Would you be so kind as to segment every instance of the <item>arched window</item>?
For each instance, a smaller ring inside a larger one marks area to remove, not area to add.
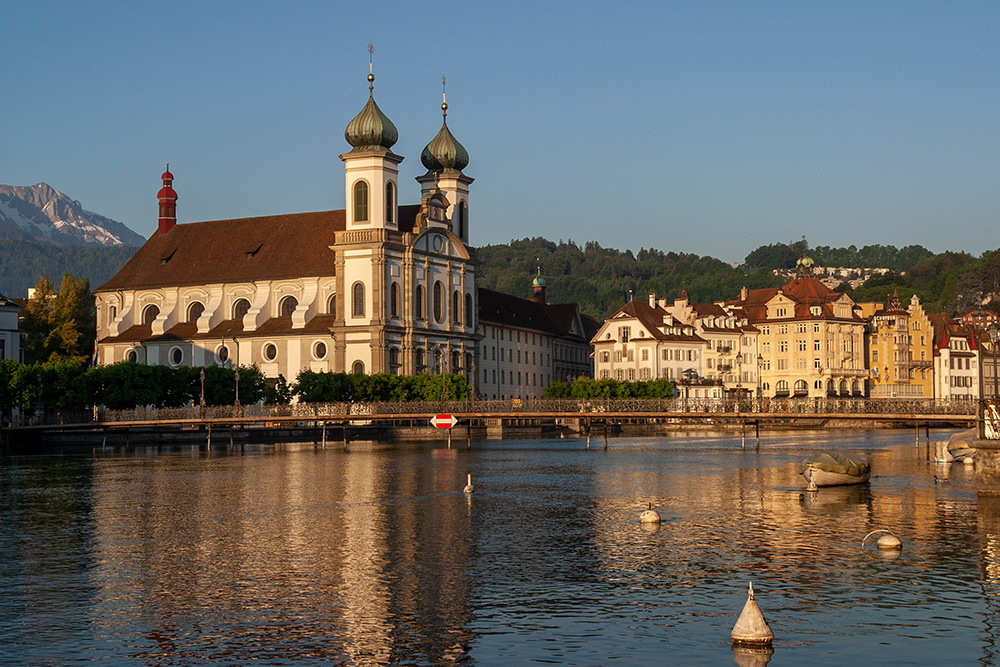
[[[133,363],[137,362],[137,354],[136,349],[132,348],[132,349],[127,350],[124,357],[125,361]]]
[[[336,315],[336,294],[334,294],[329,297],[327,307],[327,313],[331,315]]]
[[[357,361],[353,364],[352,371],[353,374],[364,374],[364,365],[362,361]]]
[[[385,197],[386,201],[386,210],[385,215],[387,224],[394,224],[395,220],[395,191],[394,184],[390,181],[386,183]]]
[[[390,316],[394,318],[399,318],[399,287],[397,283],[393,282],[390,287]]]
[[[369,218],[368,213],[369,192],[367,183],[363,181],[357,181],[353,189],[354,201],[354,222],[367,222]]]
[[[236,301],[233,306],[233,320],[241,320],[248,312],[251,304],[248,299],[242,298]]]
[[[789,393],[789,386],[787,381],[782,380],[777,382],[775,388],[776,396],[787,396]]]
[[[462,367],[462,356],[460,351],[454,350],[451,354],[451,364],[450,373],[459,373],[463,370]]]
[[[159,309],[156,305],[150,304],[143,309],[142,322],[145,325],[151,325],[159,315]]]
[[[804,380],[797,380],[794,386],[795,394],[797,396],[803,396],[808,394],[808,383]]]
[[[400,356],[399,349],[395,347],[391,347],[389,350],[389,371],[393,374],[398,374],[401,365],[399,360]]]
[[[352,315],[355,317],[364,317],[365,313],[365,287],[363,283],[358,282],[353,285],[353,292]]]
[[[109,305],[108,312],[109,322],[113,322],[117,316],[117,305]]]
[[[841,380],[839,387],[840,392],[843,396],[848,394],[848,385],[846,380]]]
[[[433,312],[435,321],[439,323],[442,321],[444,304],[443,301],[443,284],[439,281],[435,281],[433,289]]]
[[[461,296],[458,290],[454,290],[452,297],[452,322],[455,324],[461,324],[461,313],[460,308]]]
[[[465,304],[464,321],[466,326],[473,326],[472,314],[473,312],[473,301],[471,293],[465,293]]]
[[[456,215],[457,221],[457,230],[458,236],[464,240],[467,240],[467,206],[464,200],[458,204]]]
[[[289,295],[283,298],[279,303],[279,317],[291,317],[298,305],[297,299],[293,296]]]
[[[861,393],[861,388],[859,383],[856,379],[852,385],[852,391],[853,395],[858,396],[860,396],[862,392]]]
[[[187,310],[187,317],[186,321],[189,323],[195,323],[200,318],[204,311],[204,306],[201,302],[195,301],[190,303]]]
[[[424,289],[422,285],[418,285],[415,290],[414,311],[414,316],[418,319],[424,319]]]

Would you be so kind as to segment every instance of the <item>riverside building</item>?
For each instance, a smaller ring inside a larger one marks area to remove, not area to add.
[[[443,124],[419,156],[427,172],[418,178],[419,204],[399,205],[398,166],[404,158],[391,150],[398,138],[397,129],[373,99],[373,74],[369,74],[369,99],[344,132],[351,149],[342,155],[347,209],[178,224],[172,172],[162,175],[158,229],[115,276],[96,290],[98,363],[109,364],[125,360],[164,365],[257,365],[266,376],[294,378],[300,370],[407,374],[443,370],[469,373],[479,344],[476,279],[479,262],[471,245],[471,178],[463,173],[470,156],[447,128],[447,104],[442,104]]]

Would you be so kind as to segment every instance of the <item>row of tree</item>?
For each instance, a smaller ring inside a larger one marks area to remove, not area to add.
[[[597,380],[585,377],[580,377],[570,382],[556,382],[546,388],[543,395],[548,398],[597,399],[626,398],[671,398],[674,394],[674,385],[671,381],[663,379],[644,381],[627,382],[610,379],[603,379]]]
[[[203,368],[159,366],[122,362],[106,366],[89,366],[83,358],[61,358],[25,365],[12,360],[0,360],[0,411],[5,421],[10,421],[12,408],[62,413],[102,406],[111,409],[129,409],[141,406],[176,407],[200,403],[204,395],[205,405],[233,405],[238,397],[241,404],[265,403],[286,404],[295,397],[304,402],[399,401],[467,400],[472,391],[462,375],[435,375],[399,376],[387,374],[372,375],[301,371],[291,386],[281,375],[274,381],[268,381],[256,367],[241,367],[237,369],[209,366]]]

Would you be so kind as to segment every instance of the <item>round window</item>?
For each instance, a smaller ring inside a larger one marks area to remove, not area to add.
[[[263,356],[266,361],[274,361],[277,355],[277,350],[276,346],[272,343],[266,343],[263,348]]]
[[[223,345],[219,347],[216,354],[219,361],[224,362],[228,360],[229,356],[229,351],[227,347]]]
[[[314,357],[317,359],[322,359],[326,356],[327,352],[327,348],[324,342],[320,341],[315,344],[314,349]]]
[[[176,347],[171,350],[170,355],[170,359],[171,363],[175,366],[180,365],[183,360],[183,353],[181,349]]]

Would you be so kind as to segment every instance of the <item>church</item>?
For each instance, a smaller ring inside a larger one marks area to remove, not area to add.
[[[177,224],[177,197],[169,164],[159,191],[159,228],[116,275],[96,290],[98,363],[109,364],[125,360],[146,364],[256,366],[268,377],[294,379],[300,370],[364,373],[414,374],[424,372],[472,373],[479,339],[476,279],[479,261],[470,245],[470,177],[462,172],[469,162],[468,152],[447,128],[447,103],[442,104],[443,125],[419,156],[427,172],[416,179],[420,188],[419,204],[399,205],[398,167],[404,158],[391,150],[398,138],[397,129],[373,99],[374,76],[369,72],[369,98],[360,113],[346,126],[345,137],[351,149],[342,155],[347,209]]]

